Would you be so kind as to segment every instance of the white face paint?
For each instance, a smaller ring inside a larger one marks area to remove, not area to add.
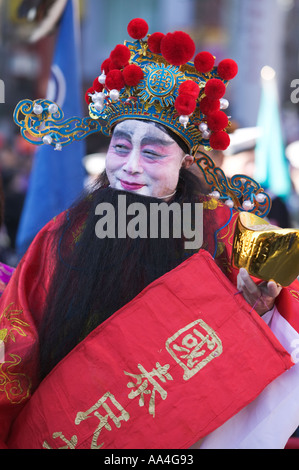
[[[185,154],[178,144],[168,135],[152,123],[144,122],[140,120],[126,120],[116,126],[111,141],[106,158],[106,171],[111,187],[120,190],[133,191],[138,194],[149,196],[164,198],[174,193],[176,189],[179,177],[179,173],[183,160],[185,168],[193,162],[193,158],[189,156],[184,160]]]

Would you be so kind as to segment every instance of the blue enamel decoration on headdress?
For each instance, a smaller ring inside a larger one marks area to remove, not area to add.
[[[167,67],[163,64],[158,65],[154,64],[150,64],[144,68],[144,78],[137,87],[139,98],[150,104],[159,103],[161,107],[169,107],[174,105],[175,100],[178,95],[178,90],[179,86],[185,79],[184,75],[180,73],[178,67],[170,66]]]

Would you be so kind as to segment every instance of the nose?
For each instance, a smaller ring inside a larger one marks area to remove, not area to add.
[[[128,157],[123,167],[123,170],[128,173],[131,174],[139,173],[143,173],[143,169],[142,166],[140,153],[138,149],[133,149],[128,156]]]

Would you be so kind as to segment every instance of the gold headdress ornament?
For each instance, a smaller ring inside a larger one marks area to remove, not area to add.
[[[146,119],[162,124],[178,136],[188,147],[190,154],[195,156],[196,162],[213,194],[225,200],[228,205],[242,211],[245,210],[264,217],[270,211],[270,198],[254,180],[243,175],[237,175],[228,181],[221,169],[217,168],[209,157],[199,150],[201,146],[206,151],[213,150],[224,150],[229,146],[230,140],[227,130],[230,126],[229,118],[224,111],[230,104],[224,97],[229,80],[236,76],[238,69],[237,65],[232,59],[224,59],[215,67],[215,57],[207,51],[199,52],[191,62],[195,52],[195,44],[189,35],[181,31],[165,34],[157,32],[148,35],[148,25],[143,19],[137,18],[130,22],[127,29],[129,35],[133,40],[117,45],[101,66],[101,72],[86,93],[86,99],[89,109],[89,117],[82,118],[74,117],[61,122],[64,113],[56,104],[46,100],[24,100],[17,105],[14,115],[15,122],[20,126],[23,137],[30,142],[39,145],[53,145],[57,151],[74,141],[83,139],[92,133],[99,132],[109,136],[117,123],[127,119]]]

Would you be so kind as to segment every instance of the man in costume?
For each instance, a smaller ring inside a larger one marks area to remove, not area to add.
[[[5,354],[0,369],[0,439],[7,448],[91,448],[95,449],[158,448],[283,447],[299,423],[299,406],[295,398],[299,384],[295,352],[299,338],[298,311],[299,287],[296,281],[284,289],[270,278],[260,282],[232,264],[233,241],[240,210],[265,216],[270,205],[267,196],[253,180],[228,181],[207,156],[198,153],[200,146],[224,150],[229,144],[227,115],[222,110],[228,105],[223,98],[227,82],[236,75],[236,64],[228,59],[215,66],[215,58],[207,52],[197,54],[191,63],[196,48],[191,38],[183,32],[148,34],[148,26],[143,19],[130,21],[128,32],[134,41],[116,47],[102,66],[102,72],[87,93],[90,117],[59,122],[63,112],[46,100],[19,103],[14,118],[26,138],[59,148],[98,130],[112,136],[106,160],[106,171],[99,177],[95,189],[66,212],[56,217],[38,234],[17,268],[1,299],[1,335]],[[155,237],[149,222],[142,236],[139,228],[145,218],[132,218],[143,207],[147,218],[154,206],[161,203],[169,208],[175,202],[184,214],[185,203],[191,207],[189,220],[196,226],[198,203],[202,208],[202,245],[194,249],[185,244],[187,236],[176,237],[174,225],[166,238],[162,233],[164,218],[160,219]],[[195,158],[206,182],[211,188],[211,195],[204,193],[200,180],[188,171]],[[296,246],[298,233],[284,234],[280,244],[290,235]],[[120,219],[126,214],[125,233]],[[132,225],[139,236],[130,236]],[[117,236],[108,236],[108,226]],[[116,218],[107,217],[111,209]]]

